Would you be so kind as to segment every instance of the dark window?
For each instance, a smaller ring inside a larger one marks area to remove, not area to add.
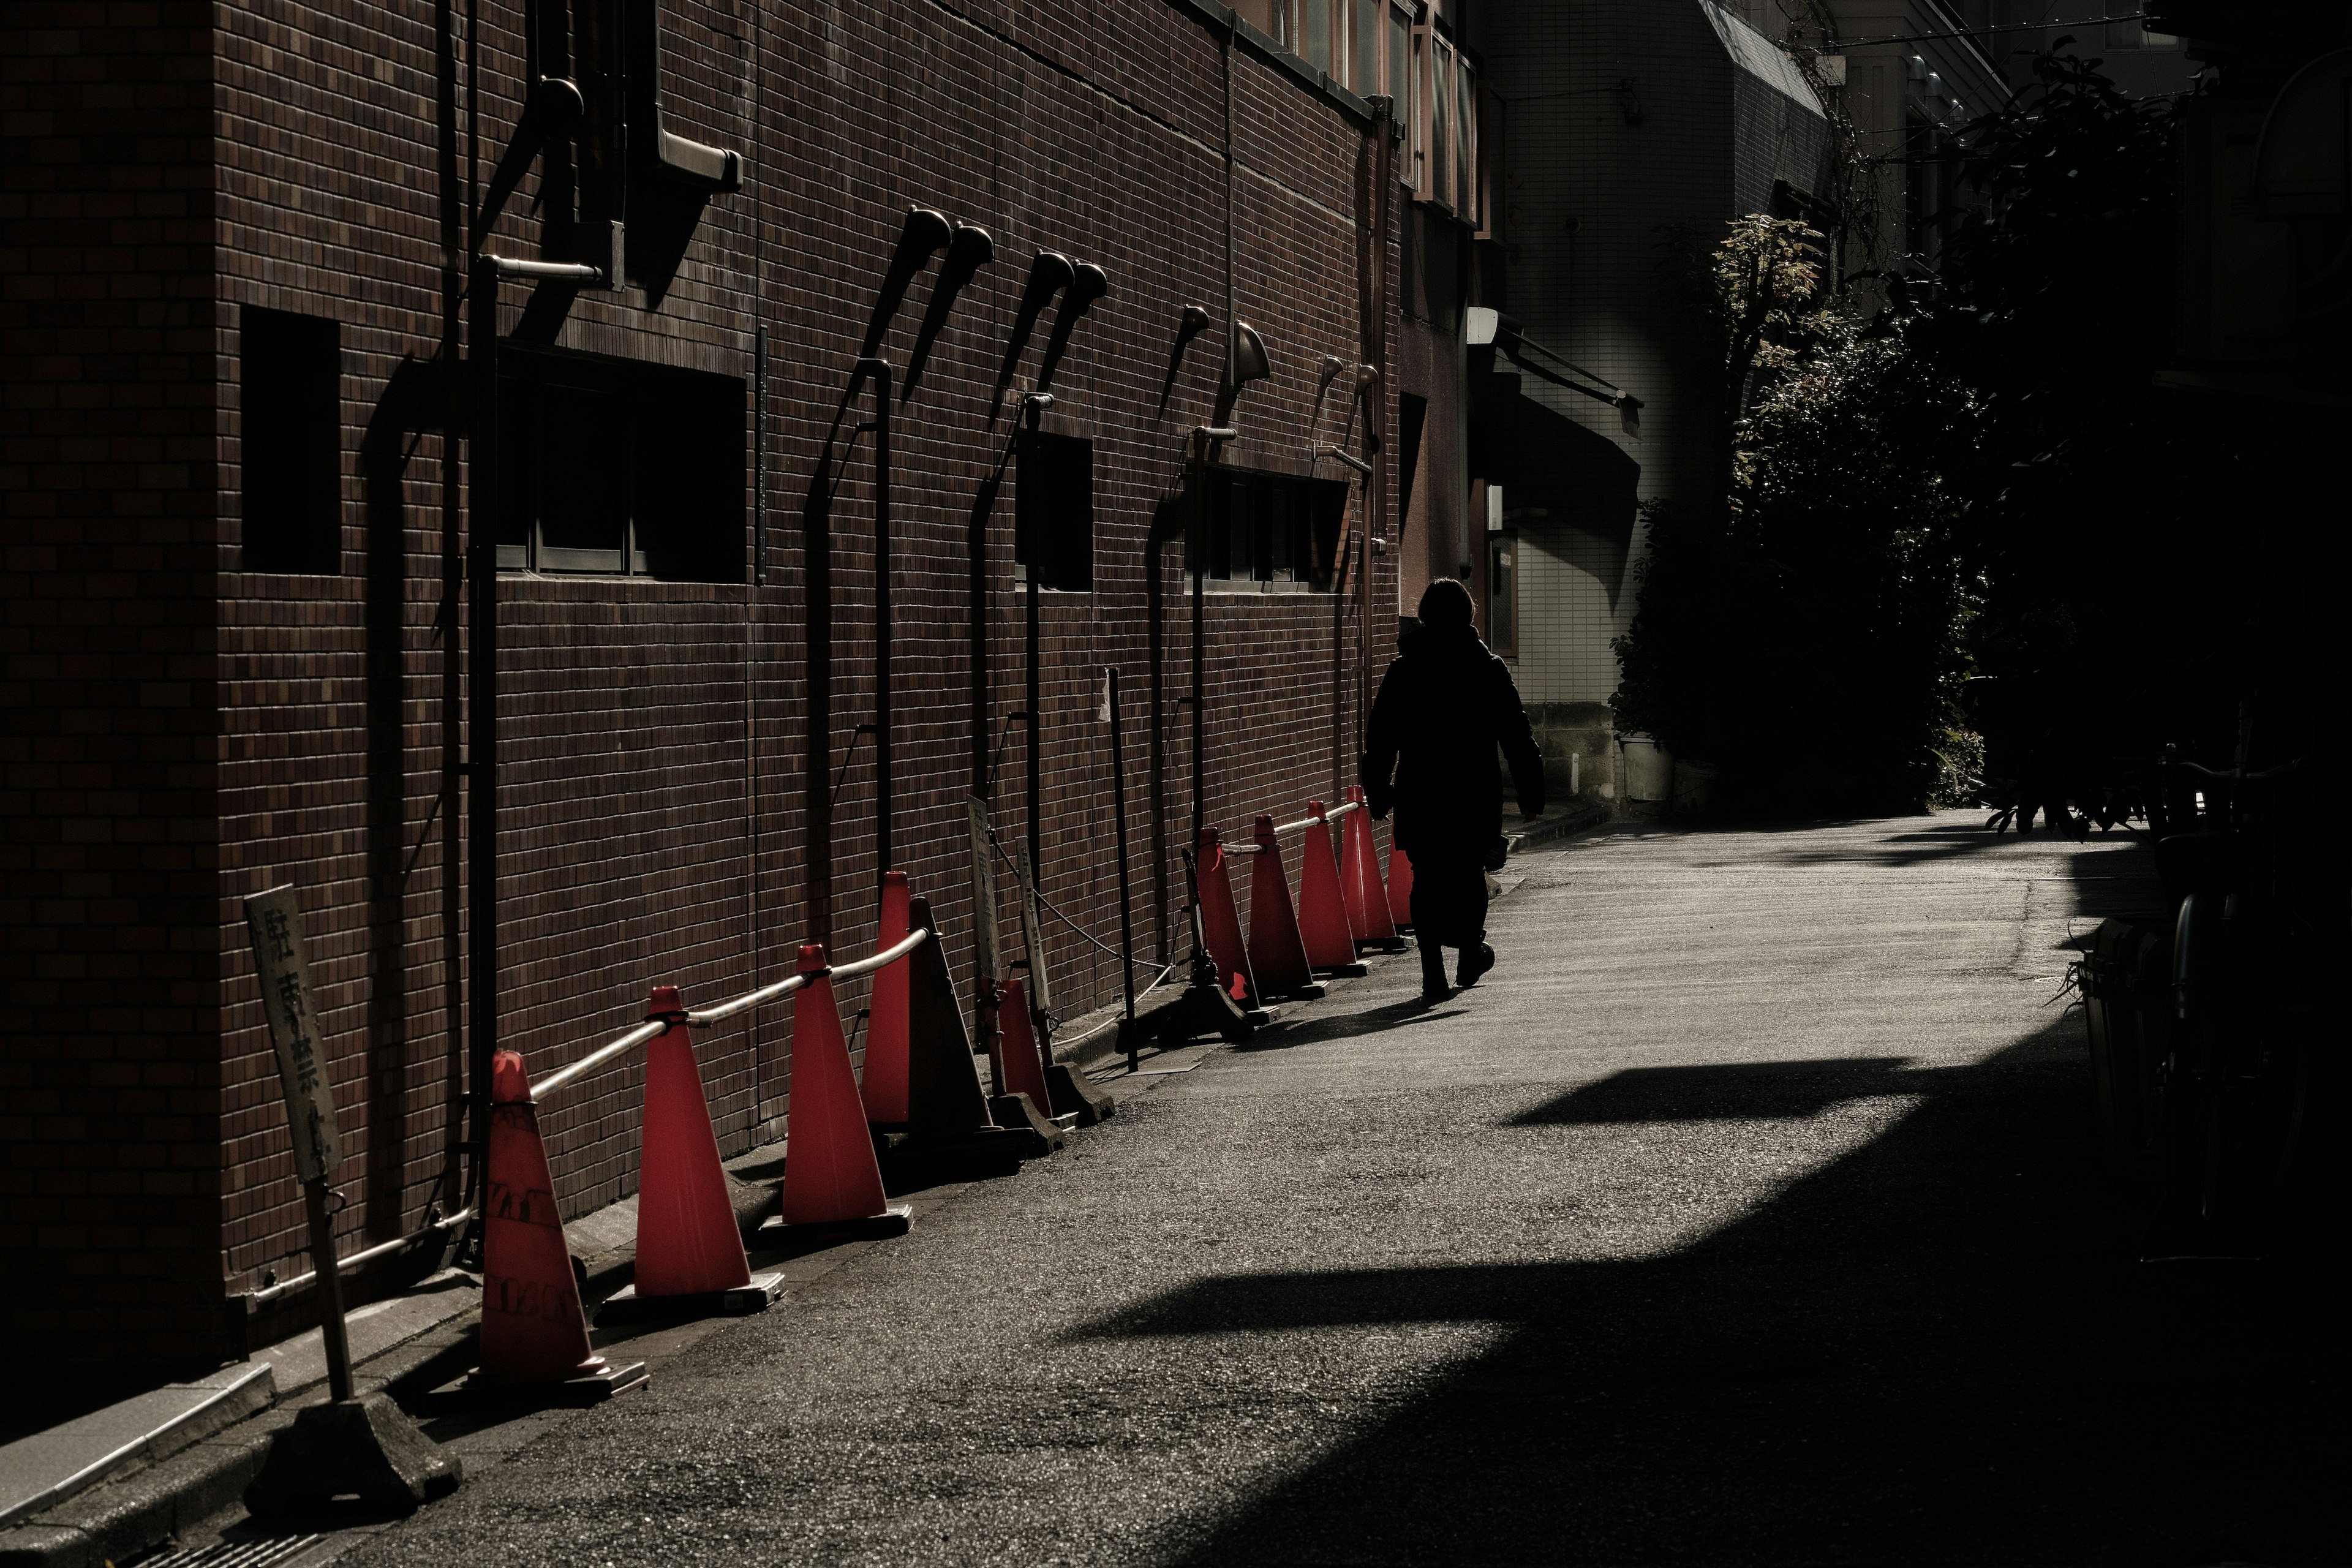
[[[1024,429],[1021,440],[1015,508],[1015,561],[1024,574],[1034,574],[1041,589],[1086,593],[1093,588],[1093,458],[1091,439]]]
[[[240,450],[243,499],[240,565],[248,572],[335,574],[341,566],[341,425],[339,324],[332,320],[247,307],[240,313],[241,386]]]
[[[1399,397],[1399,505],[1398,531],[1401,536],[1412,520],[1417,474],[1427,410],[1427,399],[1405,393]]]
[[[1210,580],[1225,584],[1252,583],[1274,587],[1297,585],[1319,592],[1332,588],[1335,560],[1352,487],[1346,481],[1214,468],[1209,472],[1205,528],[1188,558]]]
[[[710,581],[740,580],[744,542],[745,391],[740,378],[632,362],[508,349],[501,352],[499,477],[502,503],[500,567],[552,573],[581,572]]]

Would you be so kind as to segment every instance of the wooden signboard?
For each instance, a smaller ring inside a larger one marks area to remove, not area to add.
[[[302,946],[299,913],[294,888],[286,885],[246,899],[245,909],[270,1034],[278,1058],[283,1093],[288,1105],[297,1174],[307,1184],[326,1181],[339,1160],[339,1139],[331,1090],[325,1079],[325,1055]]]

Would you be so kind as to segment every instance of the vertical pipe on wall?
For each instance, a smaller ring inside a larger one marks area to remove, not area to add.
[[[1134,960],[1131,873],[1124,765],[1123,715],[1118,668],[1116,665],[1106,667],[1106,692],[1110,729],[1109,736],[1122,965],[1123,1034],[1130,1071],[1136,1068]]]
[[[1208,437],[1204,431],[1194,433],[1192,529],[1188,544],[1192,604],[1191,650],[1191,736],[1192,754],[1190,845],[1198,846],[1205,823],[1205,615],[1204,569],[1206,551],[1206,493],[1208,479]]]
[[[754,554],[754,586],[767,586],[769,568],[769,546],[766,507],[765,418],[768,403],[768,331],[763,322],[755,329],[753,407],[751,421],[752,447]]]
[[[891,475],[890,412],[893,376],[891,364],[885,359],[869,358],[859,361],[859,374],[870,382],[877,400],[874,417],[875,613],[877,795],[875,837],[880,871],[894,869],[893,837],[893,710],[892,650],[894,622],[891,589],[892,537],[890,506]]]
[[[1145,548],[1149,752],[1148,792],[1157,963],[1166,965],[1171,959],[1172,931],[1169,914],[1171,896],[1170,858],[1166,830],[1167,718],[1165,709],[1165,615],[1162,554],[1165,540],[1157,526],[1147,534]]]
[[[1371,244],[1371,309],[1364,327],[1364,360],[1379,372],[1365,418],[1366,452],[1372,469],[1365,482],[1365,535],[1359,588],[1360,599],[1357,633],[1356,742],[1360,751],[1368,719],[1370,679],[1370,630],[1374,613],[1377,548],[1386,541],[1388,488],[1392,469],[1387,436],[1391,380],[1388,346],[1391,307],[1387,251],[1394,189],[1394,100],[1383,95],[1372,99],[1374,147],[1373,174],[1374,195]]]
[[[1043,776],[1040,563],[1034,556],[1027,568],[1024,595],[1025,640],[1026,644],[1025,703],[1027,714],[1025,835],[1033,879],[1042,874],[1042,780]],[[1041,955],[1030,953],[1033,972],[1044,963]],[[1029,990],[1035,994],[1039,985],[1034,979]]]
[[[833,835],[829,783],[832,663],[831,453],[829,448],[810,488],[803,513],[803,552],[804,606],[804,686],[806,693],[803,775],[804,835],[803,887],[806,897],[808,929],[819,940],[831,942]]]
[[[471,400],[469,530],[467,542],[467,756],[463,767],[467,783],[467,1023],[473,1154],[472,1197],[479,1199],[486,1168],[492,1056],[498,1044],[497,622],[499,422],[498,373],[499,274],[496,260],[478,255],[471,268],[468,337]]]

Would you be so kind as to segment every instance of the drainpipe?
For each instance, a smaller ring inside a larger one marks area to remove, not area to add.
[[[487,1161],[491,1064],[499,1036],[497,750],[499,466],[500,460],[498,388],[499,281],[506,276],[594,285],[604,274],[584,264],[523,261],[478,254],[469,277],[468,341],[471,403],[467,554],[468,624],[467,642],[466,760],[459,768],[467,782],[467,1022],[472,1158],[467,1206],[479,1215]]]
[[[894,627],[891,585],[892,536],[890,510],[891,465],[889,413],[892,397],[893,369],[887,359],[871,356],[858,360],[856,373],[860,381],[870,381],[876,392],[873,468],[875,490],[875,581],[877,805],[875,835],[879,870],[893,870],[893,693],[891,653]]]
[[[1388,488],[1392,468],[1386,439],[1389,391],[1386,374],[1389,366],[1388,336],[1391,311],[1386,255],[1394,188],[1394,101],[1386,95],[1372,98],[1374,137],[1372,267],[1370,315],[1363,324],[1363,358],[1378,374],[1365,422],[1365,450],[1373,468],[1365,485],[1365,536],[1360,571],[1356,696],[1356,739],[1360,752],[1367,726],[1370,692],[1370,630],[1375,605],[1375,563],[1385,548]]]

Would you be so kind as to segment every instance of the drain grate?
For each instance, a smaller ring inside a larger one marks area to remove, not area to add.
[[[140,1560],[136,1568],[270,1568],[289,1562],[327,1538],[324,1534],[317,1533],[260,1541],[224,1542],[198,1549],[173,1551]]]

